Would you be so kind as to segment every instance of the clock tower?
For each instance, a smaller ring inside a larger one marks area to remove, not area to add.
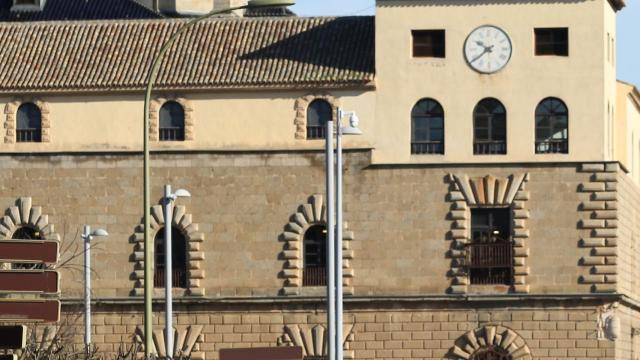
[[[377,80],[376,126],[385,134],[374,153],[374,161],[381,163],[488,163],[604,161],[613,160],[613,147],[616,89],[615,64],[616,12],[624,6],[623,1],[525,1],[377,0],[376,20],[376,76]],[[413,146],[410,113],[417,103],[426,99],[442,107],[445,125],[431,131],[443,136],[444,150],[434,155],[407,151]],[[569,120],[562,132],[547,135],[549,142],[557,142],[559,135],[567,141],[550,151],[538,145],[546,139],[536,137],[535,111],[545,99],[551,99],[568,112]],[[504,126],[487,125],[479,129],[474,122],[474,115],[484,102],[493,104],[504,120]],[[502,144],[480,147],[482,141]],[[392,127],[388,127],[389,119],[394,119]]]

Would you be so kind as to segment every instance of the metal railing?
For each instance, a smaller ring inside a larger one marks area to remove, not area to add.
[[[568,153],[568,140],[547,140],[545,141],[536,141],[536,153],[540,154],[551,153]]]
[[[305,267],[303,271],[303,286],[326,286],[326,267]]]
[[[184,127],[164,127],[159,129],[159,141],[184,141]]]
[[[475,141],[474,144],[474,154],[478,154],[482,155],[487,154],[507,154],[506,141]]]
[[[30,129],[17,129],[16,132],[16,141],[19,142],[40,142],[41,140],[41,129],[36,129],[32,128]]]
[[[325,137],[325,130],[324,126],[307,126],[307,139],[324,139]]]
[[[411,154],[444,154],[444,143],[440,141],[430,141],[426,142],[411,142]]]
[[[187,274],[186,270],[182,269],[174,269],[172,272],[172,287],[177,288],[187,288]],[[165,268],[157,268],[154,273],[154,288],[165,288]]]
[[[471,280],[471,284],[487,285],[492,284],[504,284],[509,285],[512,283],[513,255],[513,243],[473,244],[468,246],[468,257],[467,261]]]

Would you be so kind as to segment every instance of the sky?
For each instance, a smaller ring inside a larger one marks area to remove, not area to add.
[[[626,0],[627,6],[618,14],[617,47],[617,56],[618,78],[625,81],[632,83],[640,87],[640,0]],[[297,0],[297,4],[291,8],[295,12],[299,15],[303,16],[326,15],[371,15],[375,13],[375,0]]]

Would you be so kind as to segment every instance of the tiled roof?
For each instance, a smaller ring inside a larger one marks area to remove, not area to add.
[[[49,21],[72,20],[97,20],[120,19],[156,19],[161,17],[157,14],[132,0],[47,0],[41,11],[21,11],[19,10],[9,11],[13,4],[13,0],[0,0],[0,21],[9,21],[13,22],[26,21]]]
[[[156,88],[173,89],[276,88],[304,88],[360,86],[371,83],[374,77],[374,17],[303,18],[293,17],[242,19],[217,19],[200,23],[181,36],[163,61]],[[183,24],[185,20],[153,20],[145,21],[43,22],[36,23],[0,24],[0,91],[5,93],[28,92],[134,90],[144,89],[152,58],[157,52],[161,44]]]

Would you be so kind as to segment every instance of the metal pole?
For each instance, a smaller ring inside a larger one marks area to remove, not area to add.
[[[91,234],[90,226],[86,225],[85,224],[82,238],[84,242],[84,268],[85,284],[84,288],[85,322],[85,335],[84,337],[85,343],[87,350],[91,342],[91,291],[90,260],[90,246]]]
[[[165,208],[164,215],[165,225],[164,229],[165,247],[165,333],[166,355],[167,359],[173,359],[173,337],[172,314],[172,212],[171,185],[166,184],[164,190],[164,204]]]
[[[335,232],[336,242],[335,254],[336,300],[336,360],[343,360],[343,278],[342,253],[343,211],[342,207],[343,185],[342,179],[343,171],[342,148],[342,117],[343,113],[341,109],[338,109],[337,123],[336,128],[336,192],[336,228]]]
[[[335,355],[335,337],[336,333],[335,328],[335,279],[334,272],[335,268],[334,247],[335,246],[334,239],[335,234],[334,229],[334,207],[335,203],[334,184],[333,127],[333,121],[329,120],[326,124],[325,143],[326,173],[326,184],[327,236],[327,306],[328,346],[329,360],[336,360]]]

